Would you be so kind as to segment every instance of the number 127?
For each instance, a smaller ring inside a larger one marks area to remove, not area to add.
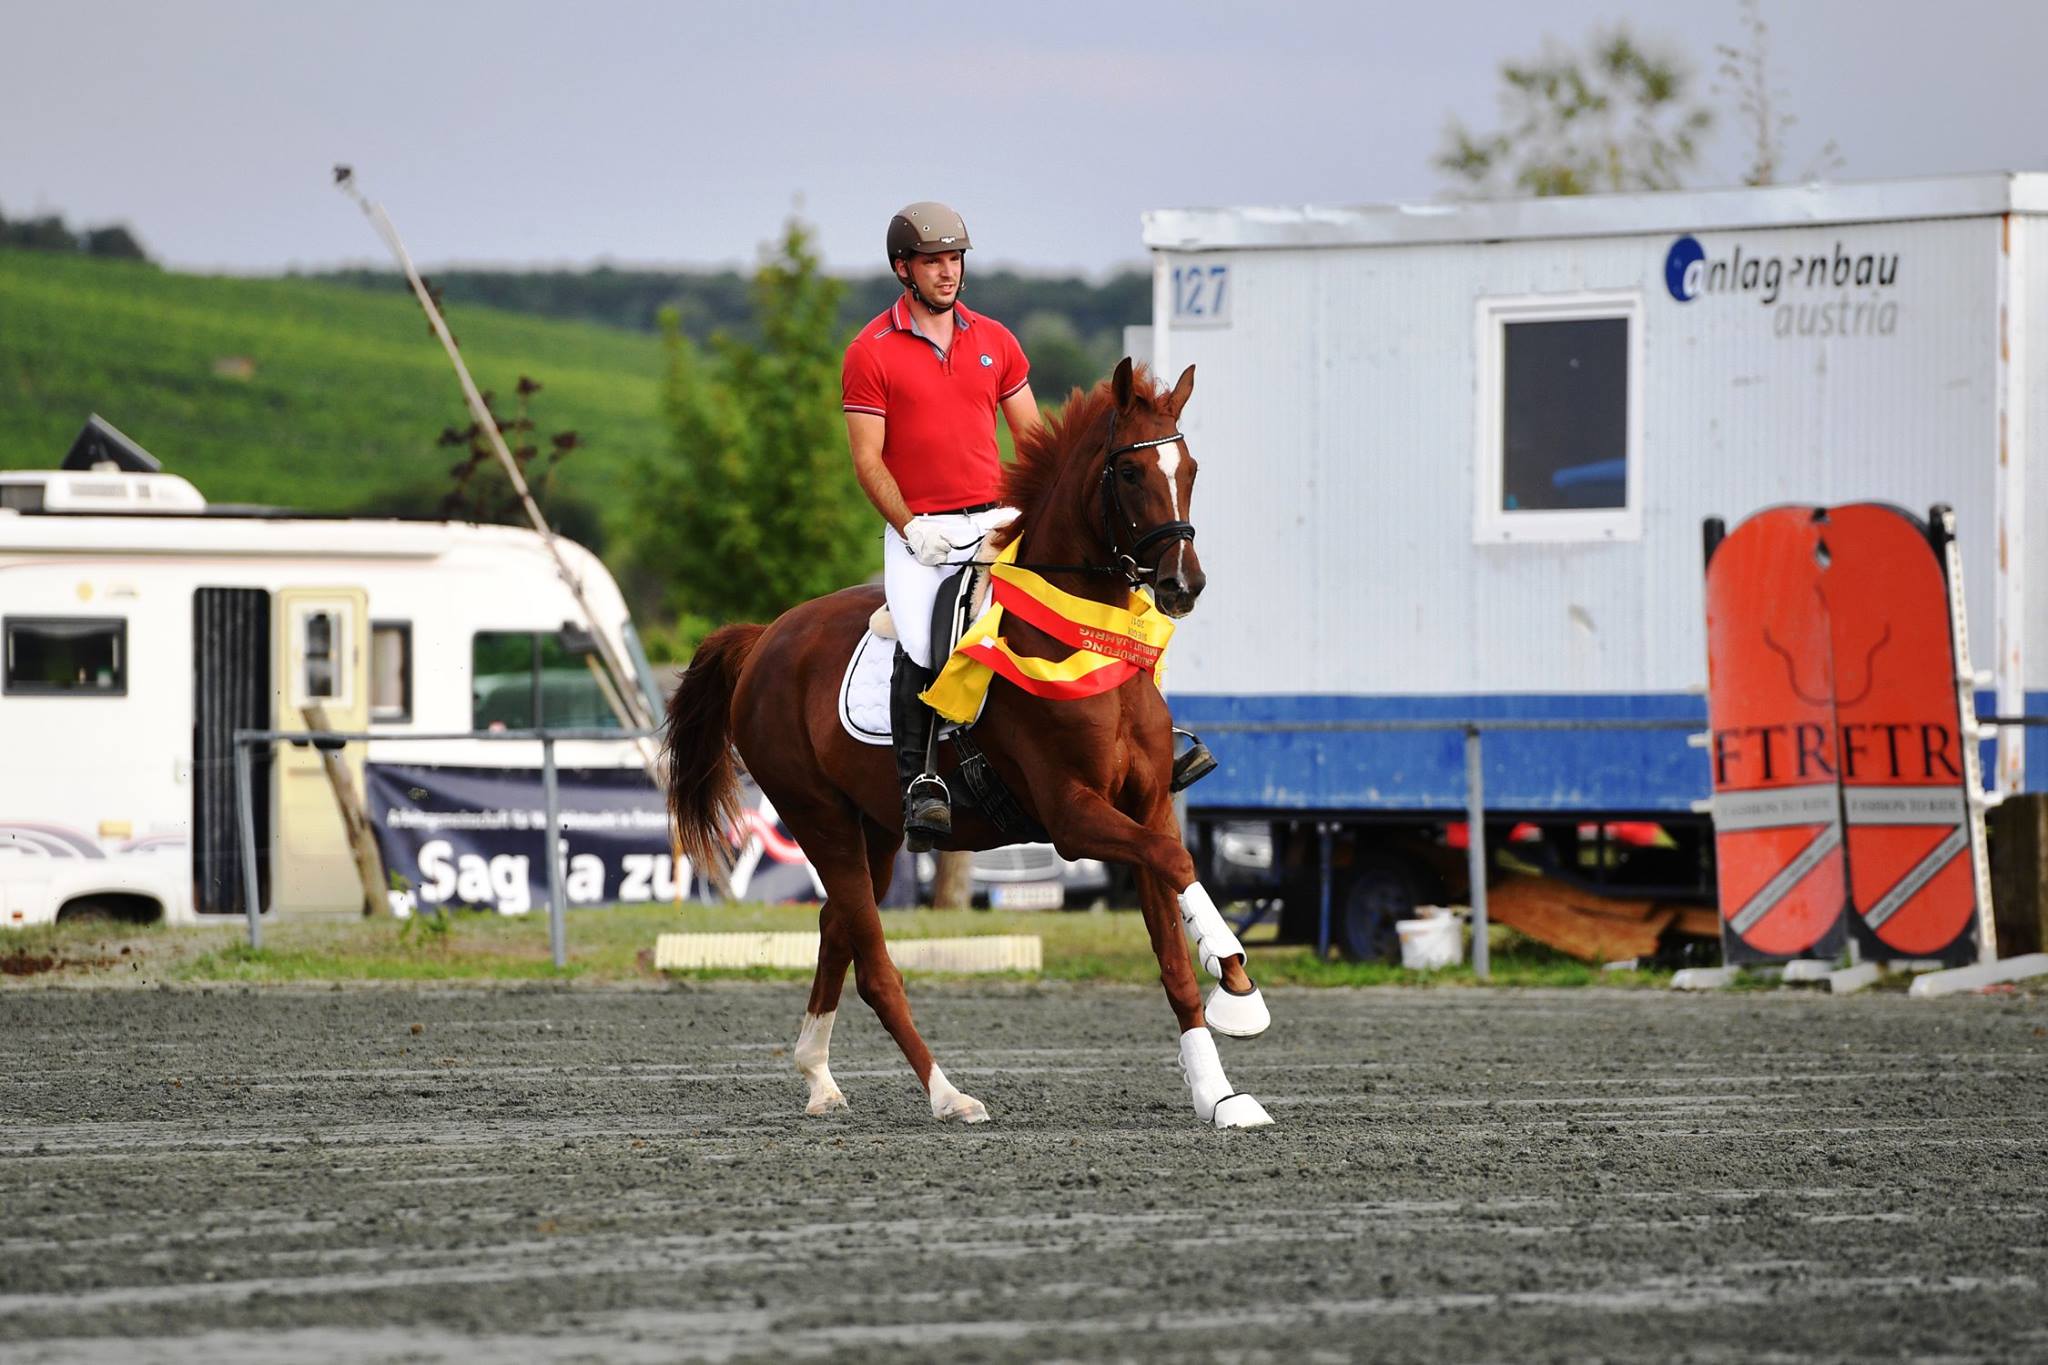
[[[1180,266],[1173,269],[1174,309],[1176,315],[1183,318],[1221,319],[1227,317],[1228,265]]]

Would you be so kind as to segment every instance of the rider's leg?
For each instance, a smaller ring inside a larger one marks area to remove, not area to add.
[[[905,792],[904,832],[906,841],[913,852],[925,851],[951,835],[950,796],[942,780],[930,771],[931,741],[937,717],[919,696],[930,685],[933,671],[918,666],[900,646],[895,655],[890,694],[892,741],[899,781]]]
[[[905,836],[913,851],[923,851],[951,834],[950,797],[942,780],[928,768],[935,715],[918,697],[933,679],[931,616],[938,589],[949,568],[920,565],[902,537],[891,528],[884,536],[884,588],[899,643],[890,692],[892,733],[900,785],[905,789]],[[961,518],[965,535],[972,535],[972,528]]]

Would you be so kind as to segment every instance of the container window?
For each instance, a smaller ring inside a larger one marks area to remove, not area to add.
[[[1481,319],[1481,411],[1475,539],[1492,542],[1633,539],[1640,535],[1640,323],[1638,302],[1634,295],[1579,295],[1567,297],[1484,301]]]
[[[372,626],[371,640],[370,717],[374,723],[405,723],[412,719],[412,632],[410,622],[375,622]]]
[[[4,633],[4,692],[18,695],[126,696],[126,619],[122,618],[49,618],[9,617],[0,622],[0,633]]]

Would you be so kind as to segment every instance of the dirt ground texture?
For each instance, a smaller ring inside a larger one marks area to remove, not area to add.
[[[986,1100],[996,1121],[974,1129],[937,1125],[893,1046],[849,989],[832,1048],[851,1112],[810,1120],[790,1058],[804,990],[772,983],[659,989],[9,991],[0,999],[0,1357],[22,1361],[645,1360],[819,1357],[1215,1359],[2009,1359],[2047,1356],[2048,1001],[2029,995],[1938,1001],[1771,993],[1694,998],[1648,993],[1335,990],[1273,993],[1273,1031],[1222,1047],[1233,1080],[1273,1112],[1276,1128],[1220,1134],[1195,1123],[1177,1070],[1171,1019],[1156,991],[912,985],[919,1021],[954,1083]]]

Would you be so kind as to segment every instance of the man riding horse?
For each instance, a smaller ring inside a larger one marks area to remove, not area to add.
[[[954,566],[971,561],[985,536],[1015,518],[998,504],[1001,467],[993,419],[999,407],[1014,437],[1041,425],[1023,350],[1005,326],[958,303],[970,239],[962,217],[941,203],[911,203],[891,219],[887,234],[888,259],[905,291],[888,310],[863,327],[847,348],[842,375],[843,405],[854,467],[861,486],[884,520],[884,589],[898,639],[890,691],[890,715],[899,780],[905,788],[905,836],[913,851],[923,851],[952,833],[950,793],[929,762],[934,714],[919,698],[933,679],[931,623],[937,592]]]
[[[890,220],[886,240],[888,260],[905,293],[863,328],[847,347],[842,374],[843,407],[854,468],[864,492],[884,520],[884,588],[897,639],[889,698],[894,753],[904,798],[906,843],[921,852],[952,833],[951,796],[932,763],[934,714],[922,700],[950,642],[930,638],[934,604],[941,586],[959,565],[972,561],[987,535],[1009,524],[1017,513],[999,505],[1001,467],[993,420],[999,408],[1015,439],[1042,425],[1025,354],[1007,327],[959,303],[970,239],[962,216],[944,204],[926,201],[908,205]],[[1189,746],[1176,758],[1173,787],[1179,791],[1215,766],[1206,749],[1184,733]]]

